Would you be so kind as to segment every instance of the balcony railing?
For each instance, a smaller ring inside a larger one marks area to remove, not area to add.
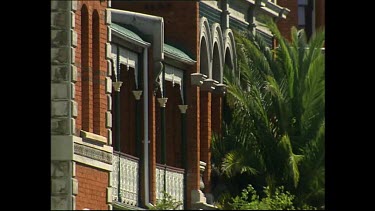
[[[183,203],[184,200],[184,169],[181,169],[164,165],[158,164],[157,163],[156,172],[156,193],[157,191],[156,199],[159,200],[163,198],[164,182],[164,172],[166,175],[166,191],[170,196],[171,194],[172,198]],[[179,209],[183,210],[183,204],[179,207]]]
[[[138,206],[138,191],[139,181],[138,183],[139,175],[139,158],[134,157],[123,153],[114,152],[113,162],[112,185],[113,189],[112,190],[112,197],[113,201],[115,201],[134,206]],[[120,171],[120,185],[121,183],[120,192],[121,200],[119,200],[118,196],[119,169]],[[120,163],[120,169],[119,166],[119,161]]]

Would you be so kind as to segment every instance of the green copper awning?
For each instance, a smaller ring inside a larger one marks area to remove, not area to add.
[[[115,23],[111,23],[111,25],[110,26],[112,31],[118,33],[118,34],[131,40],[144,45],[148,45],[150,44],[145,41],[138,35],[132,31]]]
[[[181,61],[188,64],[194,64],[196,61],[192,59],[185,53],[179,49],[176,48],[170,45],[166,44],[164,44],[164,53],[169,57],[176,60]]]

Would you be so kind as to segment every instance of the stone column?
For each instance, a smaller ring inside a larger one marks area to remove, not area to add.
[[[78,191],[78,183],[73,177],[73,164],[72,160],[73,148],[73,136],[75,133],[75,119],[77,116],[77,104],[74,100],[75,94],[75,86],[74,84],[77,80],[77,70],[75,66],[75,48],[77,45],[77,35],[74,29],[74,16],[77,6],[77,1],[62,1],[52,0],[51,3],[51,210],[68,210],[75,209],[75,196]]]

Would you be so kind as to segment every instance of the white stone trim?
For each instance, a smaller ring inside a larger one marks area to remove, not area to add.
[[[107,26],[107,42],[111,42],[112,40],[112,35],[110,26]]]
[[[71,30],[72,44],[73,47],[77,47],[77,43],[78,37],[77,33],[73,30]],[[73,57],[71,58],[75,59],[75,57]]]
[[[71,99],[75,99],[75,84],[74,83],[70,83],[70,92],[71,90],[70,97]]]
[[[76,177],[76,162],[72,161],[72,176],[73,178]]]
[[[71,59],[71,64],[75,64],[75,48],[71,47],[71,56],[70,61]]]
[[[111,11],[108,9],[106,9],[105,14],[106,12],[105,21],[106,25],[110,25],[111,23]]]
[[[112,47],[110,43],[106,43],[106,59],[111,59],[112,54],[111,56],[112,49],[110,48]]]
[[[71,112],[72,116],[76,118],[78,115],[78,103],[76,101],[72,100],[71,103],[71,107],[72,111]]]
[[[113,65],[111,60],[107,59],[107,76],[112,76],[112,65]]]
[[[236,51],[236,46],[234,37],[233,33],[231,29],[226,29],[224,32],[223,36],[224,38],[224,47],[223,56],[224,54],[223,61],[223,67],[225,64],[226,57],[225,59],[226,54],[226,50],[229,49],[229,53],[231,58],[230,59],[232,63],[233,67],[233,71],[235,69],[236,65],[236,56],[237,58]]]
[[[111,112],[108,112],[107,110],[106,115],[106,127],[108,128],[112,128],[112,116]]]
[[[71,0],[71,9],[72,11],[76,11],[77,9],[77,0]]]
[[[109,172],[108,175],[108,187],[114,187],[112,185],[113,181],[112,176],[113,178],[113,172]]]
[[[77,76],[78,72],[77,71],[77,67],[75,65],[71,65],[71,81],[75,83],[76,81],[77,83]],[[74,97],[73,95],[72,97]]]
[[[107,142],[107,138],[103,136],[98,135],[96,134],[81,130],[80,135],[82,138],[83,139],[88,139],[99,142],[106,144]]]
[[[73,195],[77,195],[78,193],[78,180],[74,178],[72,178],[72,193]]]
[[[112,144],[112,130],[111,129],[107,129],[107,133],[108,135],[107,139],[108,141],[108,145],[111,146]]]
[[[112,96],[109,94],[107,94],[107,110],[110,111],[112,110]]]
[[[108,171],[113,171],[112,165],[101,162],[96,160],[79,155],[74,154],[73,156],[73,160],[79,163],[85,164],[96,168]]]
[[[75,118],[70,118],[70,129],[69,134],[73,134],[75,130],[76,126],[76,122]]]
[[[73,194],[72,197],[72,210],[76,210],[76,198]]]
[[[206,47],[207,53],[208,65],[208,71],[207,69],[208,77],[211,78],[212,76],[212,42],[212,36],[207,18],[205,17],[201,17],[200,20],[200,37],[199,46],[201,46],[202,39],[205,38],[206,43],[207,45]],[[203,49],[200,49],[200,54],[202,50]],[[200,61],[200,64],[202,64],[202,61]]]
[[[105,88],[106,94],[111,94],[112,92],[112,79],[110,77],[106,77],[105,80],[105,84],[106,84]]]
[[[106,190],[106,202],[108,203],[112,203],[112,187],[107,187]]]
[[[223,54],[224,48],[222,32],[220,25],[221,24],[215,23],[211,25],[212,41],[212,50],[211,54],[212,56],[212,65],[211,69],[212,73],[210,78],[213,78],[214,80],[218,80],[221,84],[223,81],[223,60],[224,56]],[[215,43],[217,43],[219,56],[219,70],[214,70],[213,64],[214,54],[214,47]],[[214,78],[213,77],[213,71],[219,71],[219,78]]]
[[[75,13],[73,12],[70,13],[71,17],[71,28],[74,29],[75,27]]]

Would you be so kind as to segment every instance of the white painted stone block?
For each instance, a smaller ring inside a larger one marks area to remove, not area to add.
[[[67,131],[71,134],[73,134],[75,132],[76,126],[76,122],[75,118],[70,118],[70,131]]]
[[[110,111],[112,110],[112,98],[110,94],[107,94],[107,110]]]
[[[72,193],[73,195],[77,195],[78,193],[78,180],[73,178],[72,179]]]
[[[107,128],[111,128],[112,126],[112,116],[111,112],[106,112],[106,126]]]
[[[76,162],[72,161],[72,177],[76,177]]]
[[[71,30],[72,45],[73,47],[77,47],[77,41],[78,37],[77,33],[73,30]],[[72,58],[75,60],[75,57]]]
[[[77,9],[77,1],[76,0],[72,0],[71,3],[71,9],[72,11],[76,11]]]
[[[72,110],[71,112],[73,117],[77,117],[78,113],[78,103],[76,101],[72,100],[71,102],[71,106]]]
[[[112,203],[112,188],[111,187],[107,187],[107,192],[106,190],[107,194],[107,201],[106,199],[107,203]]]
[[[73,82],[77,82],[77,76],[78,72],[77,71],[77,67],[75,65],[71,65],[71,81]]]
[[[106,59],[111,59],[111,52],[112,54],[111,49],[111,44],[110,43],[106,43]]]
[[[76,210],[76,198],[73,194],[71,198],[72,200],[72,210]]]
[[[75,53],[76,49],[72,47],[71,48],[71,57],[70,61],[71,59],[71,64],[75,64]]]
[[[104,22],[108,25],[112,24],[111,23],[111,11],[107,9],[106,10],[106,22]]]
[[[107,76],[112,76],[112,62],[109,60],[107,60]]]
[[[107,26],[107,42],[111,42],[112,41],[111,36],[112,38],[111,34],[111,30],[109,26]]]
[[[69,13],[71,14],[71,29],[74,29],[75,27],[75,13],[73,12]]]
[[[106,77],[105,81],[106,85],[105,90],[106,90],[106,94],[108,94],[112,93],[112,79],[110,77]]]
[[[70,83],[71,85],[71,97],[70,95],[71,99],[75,99],[75,84],[74,83]]]
[[[108,137],[107,135],[108,145],[111,146],[112,144],[112,133],[111,129],[107,129],[107,131]]]

